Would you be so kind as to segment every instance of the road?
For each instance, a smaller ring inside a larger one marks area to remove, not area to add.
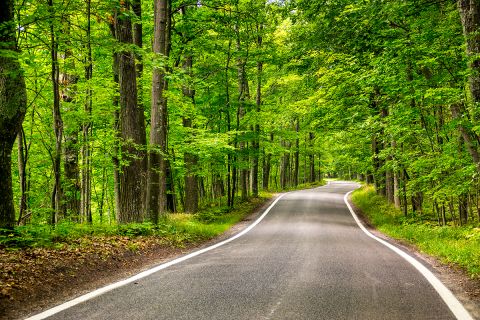
[[[357,225],[344,202],[344,195],[355,188],[355,184],[335,182],[320,188],[289,193],[279,200],[262,221],[242,237],[212,250],[176,264],[137,281],[123,286],[53,315],[50,319],[196,319],[357,319],[456,319],[436,291],[416,269],[393,251],[367,236]]]

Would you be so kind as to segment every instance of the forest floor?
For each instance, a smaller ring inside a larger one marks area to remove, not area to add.
[[[240,222],[219,236],[212,239],[196,242],[187,242],[180,248],[160,237],[144,236],[134,237],[122,236],[84,237],[63,248],[27,248],[19,250],[9,250],[0,247],[0,319],[14,319],[27,317],[91,291],[117,281],[121,280],[169,260],[195,250],[223,240],[243,230],[269,206],[273,199],[256,202],[255,209]],[[473,279],[458,267],[446,264],[421,252],[411,245],[391,239],[373,229],[367,219],[362,218],[376,235],[400,246],[425,264],[449,287],[475,318],[480,319],[480,279]]]

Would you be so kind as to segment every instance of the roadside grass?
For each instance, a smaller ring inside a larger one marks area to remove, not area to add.
[[[368,219],[377,229],[393,238],[405,241],[415,246],[421,251],[438,258],[445,263],[456,265],[467,271],[472,278],[480,278],[480,228],[478,225],[456,226],[440,226],[434,221],[427,221],[414,217],[405,217],[402,212],[389,203],[382,197],[377,194],[372,186],[365,186],[353,192],[352,197],[353,203],[365,214]]]
[[[81,239],[93,239],[100,241],[107,238],[111,241],[114,237],[131,238],[150,237],[161,238],[164,243],[178,247],[182,247],[189,243],[193,243],[211,239],[226,231],[272,197],[272,193],[263,193],[257,198],[251,198],[244,202],[240,203],[232,210],[225,206],[206,208],[196,214],[189,214],[181,213],[169,214],[161,218],[158,225],[148,222],[119,225],[97,224],[81,224],[68,221],[63,221],[54,226],[48,225],[35,225],[19,226],[12,230],[0,230],[0,249],[15,250],[26,248],[56,248],[61,249],[67,246],[89,245],[90,241],[77,241]]]

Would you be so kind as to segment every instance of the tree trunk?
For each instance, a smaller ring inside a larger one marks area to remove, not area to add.
[[[143,37],[142,14],[141,0],[132,0],[132,10],[135,15],[135,21],[133,24],[133,42],[138,49],[135,54],[136,62],[137,92],[138,114],[139,128],[145,128],[145,113],[144,99],[143,80],[142,82],[143,74],[143,58],[140,52],[143,47]],[[144,171],[140,178],[142,181],[142,185],[147,185],[147,177],[148,155],[143,160]],[[147,205],[146,203],[147,197],[146,199],[147,188],[142,188],[142,199],[143,203],[142,206],[146,212]]]
[[[82,134],[83,138],[82,151],[81,186],[81,215],[87,222],[92,223],[91,200],[91,174],[92,170],[91,165],[91,148],[90,141],[92,134],[92,123],[91,119],[92,109],[92,100],[93,92],[91,88],[91,81],[93,74],[93,66],[91,42],[91,0],[87,0],[86,14],[87,18],[86,39],[87,56],[85,60],[85,79],[87,82],[86,98],[84,106],[84,109],[87,119],[82,122]],[[118,162],[115,171],[116,178],[118,178]],[[118,122],[118,113],[117,111],[115,121]],[[118,68],[116,71],[117,78],[116,79],[118,84]],[[118,59],[118,55],[115,55],[114,59]],[[117,100],[116,106],[118,106],[118,102]]]
[[[296,123],[296,131],[297,135],[295,143],[294,164],[293,183],[293,184],[295,188],[298,184],[299,176],[299,121],[297,118]]]
[[[458,0],[457,2],[466,43],[466,53],[469,60],[469,67],[471,71],[469,74],[469,84],[471,96],[474,103],[476,104],[480,102],[480,34],[479,30],[480,24],[480,3],[476,0]]]
[[[393,182],[394,188],[394,204],[397,209],[400,209],[401,204],[400,203],[400,194],[399,183],[399,176],[397,171],[394,171],[394,184]]]
[[[186,172],[185,177],[185,194],[184,211],[190,213],[196,213],[198,209],[198,182],[196,172],[197,168],[196,168],[198,160],[196,155],[185,151],[184,160]],[[191,100],[191,104],[195,105],[194,94],[195,96],[195,92],[188,83],[187,85],[183,86],[183,95]],[[193,59],[191,55],[188,55],[185,60],[183,67],[187,75],[191,75],[192,71]],[[192,128],[192,119],[188,116],[183,118],[183,126],[187,128]],[[186,143],[191,144],[191,139],[187,139]]]
[[[139,49],[143,48],[142,23],[142,15],[141,0],[132,0],[132,10],[136,17],[135,22],[133,25],[133,42]],[[140,54],[136,53],[135,57],[137,62],[136,64],[137,78],[138,106],[141,113],[139,120],[144,123],[145,120],[144,116],[143,91],[142,79],[143,73],[143,58]],[[142,123],[139,124],[142,125]]]
[[[388,202],[390,203],[394,203],[394,174],[392,170],[391,169],[387,169],[385,175],[385,183],[386,197]]]
[[[115,132],[114,147],[112,159],[114,170],[114,189],[115,211],[118,218],[118,213],[120,209],[120,145],[119,147],[120,136],[119,131],[120,133],[120,115],[118,110],[119,102],[118,96],[119,95],[115,94],[112,102],[115,109],[114,114],[114,134]],[[114,53],[113,56],[113,67],[112,65],[114,82],[118,85],[119,81],[119,71],[118,67],[119,63],[119,57],[118,53]],[[115,38],[115,31],[113,25],[111,25],[112,29],[112,33]]]
[[[15,34],[16,23],[14,21],[14,1],[10,0],[0,2],[0,38],[3,51],[9,54],[0,54],[0,228],[13,228],[15,224],[15,214],[13,200],[11,165],[11,156],[13,145],[18,134],[21,130],[21,126],[26,112],[26,92],[24,79],[17,56],[17,48]]]
[[[264,155],[263,174],[263,179],[262,177],[263,184],[262,186],[264,190],[268,190],[269,188],[269,183],[271,167],[271,153],[268,153]],[[273,143],[274,139],[274,134],[270,132],[270,142]]]
[[[252,194],[254,197],[258,197],[258,180],[259,168],[260,146],[260,125],[257,121],[255,124],[254,130],[253,153],[252,176]],[[263,63],[260,59],[257,63],[257,77],[256,100],[256,111],[258,116],[260,115],[262,100],[262,83]],[[257,38],[257,46],[260,51],[262,48],[262,43],[263,39],[260,33]],[[256,27],[261,34],[263,29],[262,25]]]
[[[70,127],[66,127],[65,133],[64,156],[64,174],[65,178],[64,185],[64,202],[66,215],[74,220],[78,219],[80,212],[80,188],[79,177],[78,136],[79,128],[77,123],[73,123]],[[59,82],[61,89],[60,94],[63,110],[67,112],[75,112],[76,105],[74,101],[76,93],[76,84],[78,81],[78,77],[72,73],[75,69],[75,64],[71,59],[72,55],[71,44],[68,38],[70,34],[70,30],[69,21],[65,21],[67,25],[64,32],[67,36],[66,46],[67,46],[63,55],[63,66],[62,71],[59,75]]]
[[[25,144],[25,137],[24,132],[22,127],[18,134],[17,140],[18,146],[18,165],[20,189],[19,214],[17,224],[20,225],[26,212],[27,208],[27,181],[26,168],[28,156],[28,149]]]
[[[399,179],[398,168],[395,167],[393,170],[393,202],[396,208],[400,210],[400,196],[399,183]],[[391,144],[392,150],[392,152],[395,156],[396,152],[397,145],[395,140],[392,140]]]
[[[153,69],[152,86],[151,119],[150,142],[148,165],[147,204],[147,213],[153,222],[157,223],[160,214],[166,213],[167,209],[167,168],[166,164],[167,146],[167,103],[164,92],[166,85],[165,74],[166,70],[157,67]],[[167,55],[167,41],[168,5],[167,0],[156,0],[155,5],[154,30],[153,51],[157,59],[166,59]]]
[[[176,196],[174,178],[174,174],[170,164],[169,160],[165,161],[166,169],[166,175],[167,179],[166,188],[167,204],[166,204],[168,213],[169,212],[176,212]]]
[[[58,55],[58,43],[56,37],[55,24],[54,19],[55,15],[53,3],[53,0],[49,0],[48,4],[50,12],[50,36],[51,78],[53,89],[53,125],[55,136],[55,149],[53,157],[54,187],[52,195],[52,212],[50,222],[51,224],[55,224],[60,217],[63,216],[64,210],[62,205],[63,193],[61,182],[61,167],[62,145],[63,134],[64,126],[63,121],[61,116],[60,103],[59,76]]]
[[[230,62],[232,57],[231,52],[232,41],[230,38],[228,46],[227,59],[224,70],[225,72],[225,108],[227,127],[227,132],[231,132],[230,98],[229,75]],[[226,178],[227,186],[227,205],[229,208],[233,208],[234,202],[234,177],[233,179],[234,173],[233,162],[234,158],[231,152],[228,152],[227,157],[227,174]],[[228,144],[232,144],[231,140]],[[237,143],[234,140],[233,144]]]
[[[120,206],[118,216],[119,223],[141,222],[143,218],[143,200],[141,196],[143,193],[143,187],[141,178],[144,173],[144,153],[141,148],[146,144],[145,137],[145,128],[140,127],[139,112],[137,101],[136,68],[134,54],[129,50],[125,49],[119,52],[119,75],[120,105],[120,130],[122,157],[127,164],[120,169]],[[129,17],[116,11],[115,22],[115,31],[117,39],[121,44],[132,44],[133,40],[132,35],[132,23]],[[130,7],[125,2],[123,10],[129,11]]]
[[[290,166],[290,152],[288,143],[284,141],[282,141],[282,145],[283,147],[288,149],[288,151],[283,154],[281,162],[280,175],[280,180],[281,190],[285,190],[289,184]]]
[[[247,58],[242,56],[241,49],[242,51],[240,36],[240,30],[238,20],[235,25],[236,41],[236,48],[239,55],[237,59],[238,93],[237,126],[237,131],[242,130],[241,121],[246,113],[245,106],[245,102],[250,98],[248,81],[246,71],[246,66]],[[240,173],[240,182],[241,198],[244,202],[248,197],[248,186],[247,184],[248,170],[245,166],[246,158],[249,157],[245,155],[246,144],[241,135],[240,137],[240,156],[239,156],[241,164]]]
[[[309,165],[310,169],[309,170],[309,182],[314,184],[316,175],[315,174],[315,157],[313,148],[314,140],[314,134],[313,132],[309,132],[309,146],[310,144]]]
[[[372,150],[373,176],[373,181],[374,187],[378,194],[380,186],[379,182],[378,173],[380,169],[380,166],[378,156],[379,151],[378,148],[377,143],[377,139],[375,135],[372,136],[371,145]]]

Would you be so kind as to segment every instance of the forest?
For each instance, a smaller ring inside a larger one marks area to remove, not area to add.
[[[375,185],[375,190],[407,216],[438,225],[478,225],[480,218],[479,172],[480,168],[480,34],[480,5],[476,1],[414,0],[282,0],[192,0],[107,0],[3,0],[0,5],[0,228],[6,229],[63,223],[100,224],[157,223],[167,212],[195,213],[212,206],[234,207],[266,190],[286,190],[329,178],[356,179]]]

